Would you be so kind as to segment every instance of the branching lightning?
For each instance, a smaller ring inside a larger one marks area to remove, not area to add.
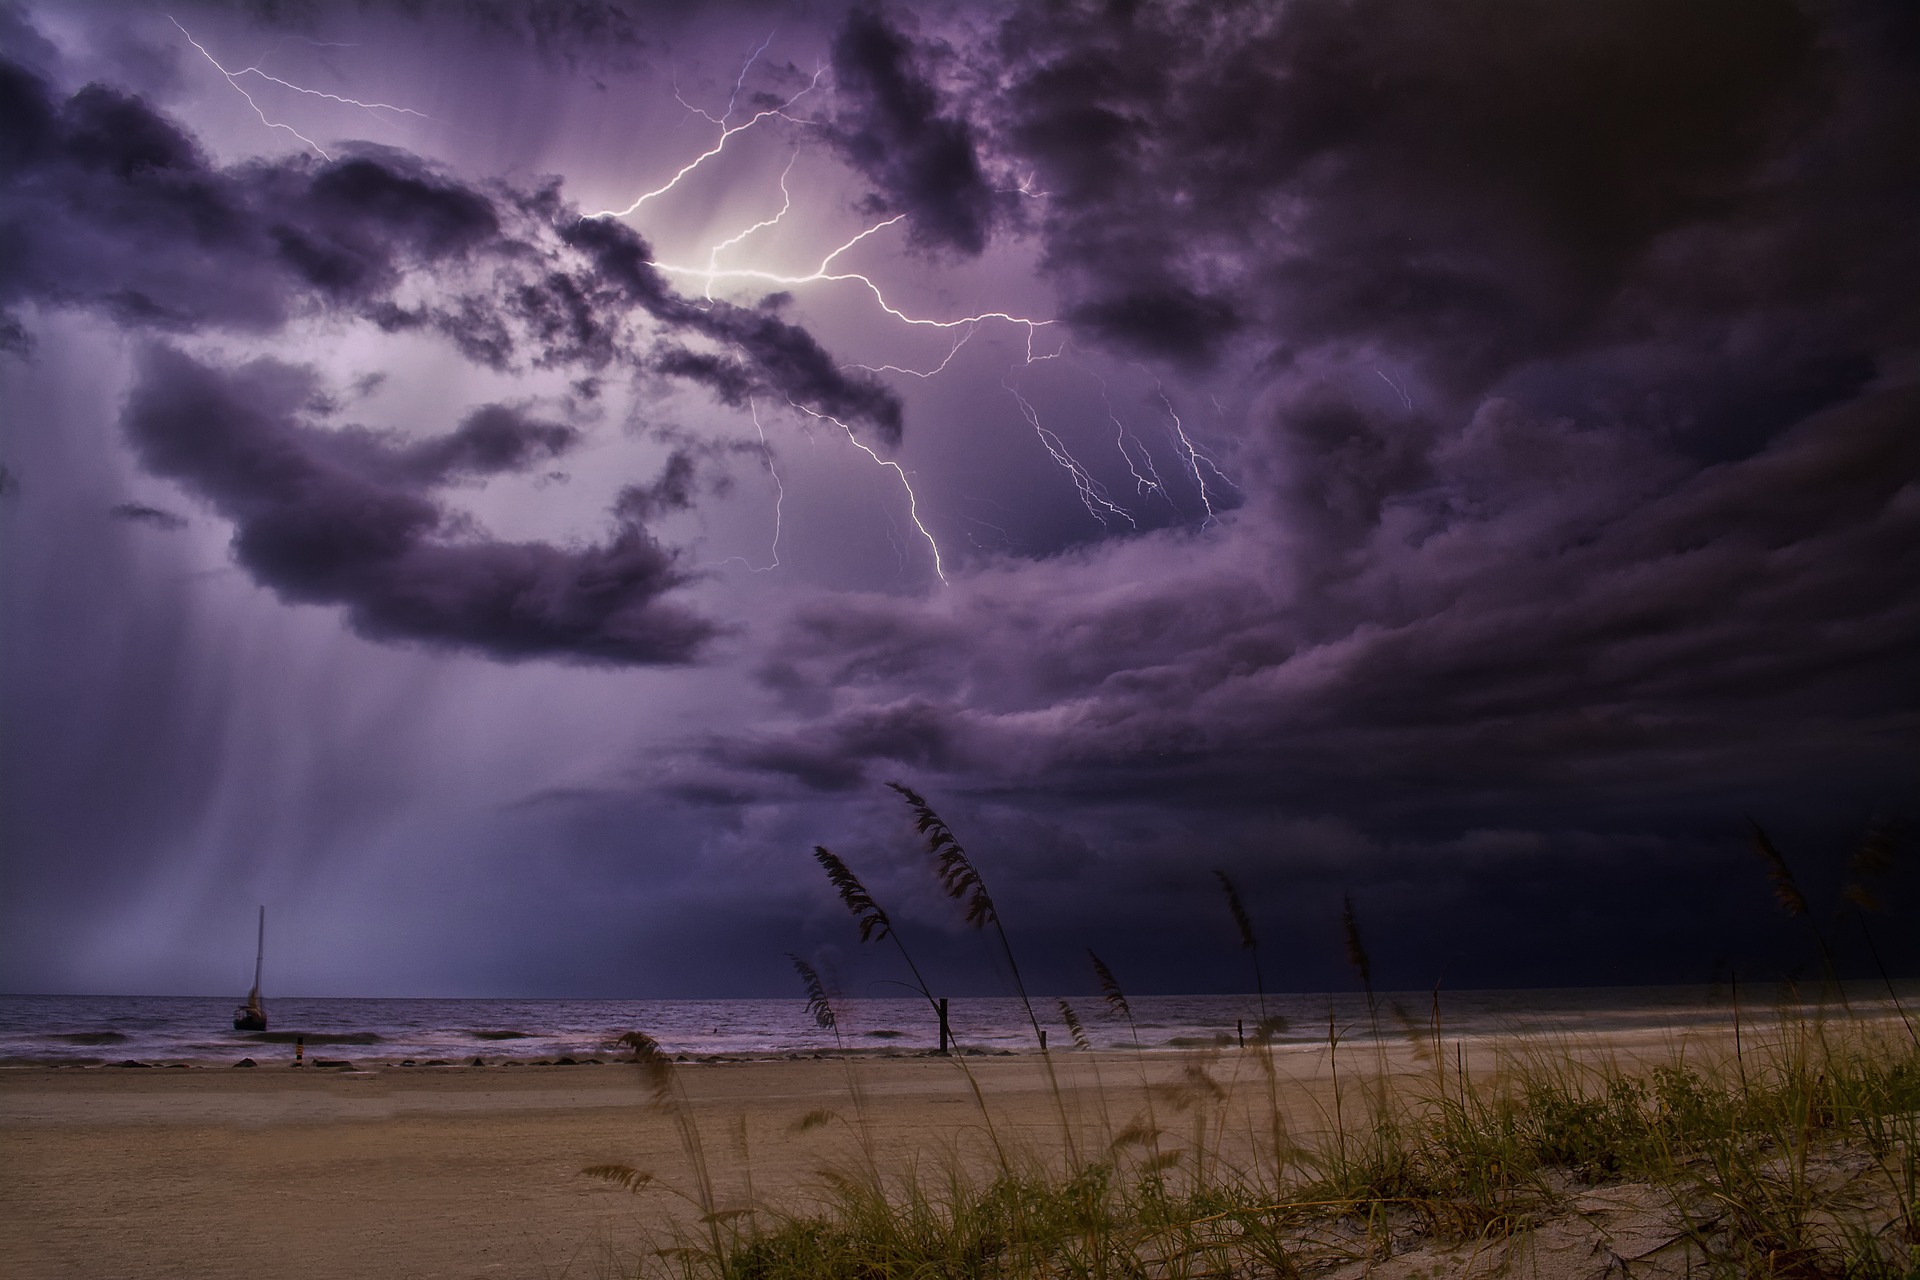
[[[786,182],[798,157],[797,151],[782,172],[779,180],[782,202],[780,210],[770,218],[758,222],[744,229],[733,236],[712,246],[709,253],[708,264],[710,270],[717,272],[719,255],[725,250],[737,245],[756,232],[778,224],[783,220],[792,207],[792,197]],[[712,301],[712,285],[710,278],[704,297]]]
[[[1375,368],[1374,372],[1390,387],[1399,395],[1403,402],[1407,411],[1411,413],[1413,409],[1413,404],[1409,395],[1402,387],[1380,369]]]
[[[783,286],[797,286],[819,283],[857,282],[868,290],[884,312],[905,325],[939,329],[969,328],[989,320],[999,320],[1027,330],[1027,362],[1048,358],[1036,355],[1033,344],[1037,330],[1057,324],[1052,320],[1040,320],[1000,311],[989,311],[947,320],[912,316],[892,304],[878,284],[861,272],[832,270],[834,261],[867,239],[903,221],[907,215],[901,213],[862,230],[825,255],[813,270],[804,274],[788,274],[752,267],[718,269],[711,266],[703,268],[655,260],[653,265],[664,272],[701,278],[709,294],[716,280],[747,280]]]
[[[872,275],[840,265],[858,247],[907,220],[899,213],[862,228],[826,252],[811,269],[773,269],[759,263],[727,264],[728,255],[757,235],[786,221],[795,208],[790,178],[800,156],[795,151],[778,177],[779,208],[706,247],[703,265],[656,260],[653,265],[663,273],[698,282],[707,301],[713,301],[716,288],[727,284],[787,288],[821,284],[852,284],[864,289],[884,315],[910,330],[946,332],[952,341],[944,355],[926,369],[891,363],[846,365],[866,371],[930,379],[947,371],[984,324],[995,321],[1024,331],[1024,366],[1069,357],[1066,343],[1047,353],[1037,348],[1040,332],[1061,322],[992,308],[952,318],[915,314],[896,304]],[[717,138],[655,186],[634,197],[626,206],[584,214],[585,219],[629,217],[679,187],[685,180],[725,152],[735,136],[775,118],[804,126],[818,123],[792,114],[794,106],[817,89],[828,72],[824,66],[786,100],[744,114],[740,102],[753,69],[773,42],[772,33],[744,61],[720,113],[693,105],[675,90],[675,97],[690,115],[718,129]],[[236,69],[224,65],[176,19],[168,18],[190,45],[239,93],[265,128],[286,132],[323,159],[333,159],[327,149],[292,125],[270,117],[246,79],[370,113],[428,118],[420,111],[390,103],[364,101],[304,86],[265,72],[258,63]],[[1021,416],[1054,463],[1066,472],[1084,509],[1105,529],[1122,520],[1129,529],[1140,529],[1140,520],[1117,500],[1041,416],[1010,373],[1001,381]],[[909,471],[861,440],[847,423],[825,411],[789,399],[790,407],[807,419],[834,424],[875,465],[892,471],[903,489],[911,522],[930,550],[935,576],[947,583],[942,547],[924,521]],[[1134,433],[1115,409],[1104,379],[1096,379],[1137,496],[1173,501],[1148,445]],[[1169,396],[1154,383],[1171,424],[1172,437],[1186,470],[1192,475],[1209,521],[1216,518],[1215,485],[1232,483],[1190,437]],[[785,490],[755,398],[747,403],[776,493],[770,563],[758,566],[733,556],[758,574],[781,566]],[[1030,199],[1047,199],[1031,174],[1021,177],[1011,193]]]
[[[817,411],[790,400],[790,406],[800,412],[818,420],[831,422],[840,427],[852,444],[873,459],[877,465],[892,470],[898,477],[907,496],[910,518],[931,549],[934,569],[942,584],[948,583],[938,542],[920,519],[917,497],[906,472],[898,463],[881,457],[877,452],[860,440],[846,423],[831,415]]]
[[[325,160],[331,160],[332,156],[325,149],[290,125],[269,118],[259,104],[240,82],[239,77],[249,75],[301,94],[360,108],[378,117],[377,112],[381,110],[428,119],[423,112],[383,102],[368,102],[308,88],[266,73],[256,64],[232,71],[222,64],[172,16],[168,14],[168,19],[194,47],[248,103],[263,124],[269,128],[286,131]]]
[[[707,161],[721,154],[732,137],[770,118],[781,118],[797,124],[810,123],[787,114],[792,106],[815,89],[826,72],[824,67],[816,69],[808,85],[777,106],[760,110],[738,124],[731,123],[738,97],[748,72],[772,39],[771,35],[748,59],[737,80],[725,114],[718,118],[679,99],[688,110],[719,126],[722,131],[712,146],[676,171],[665,183],[638,196],[625,208],[604,210],[583,215],[587,218],[627,217],[647,203],[669,192]]]
[[[781,566],[779,549],[783,525],[784,486],[774,464],[774,458],[762,423],[758,415],[756,399],[749,397],[748,402],[750,414],[759,437],[763,459],[776,490],[776,499],[774,507],[774,530],[771,545],[771,562],[763,566],[754,566],[742,556],[730,556],[727,560],[738,560],[753,573],[766,573]]]
[[[1117,431],[1116,447],[1125,461],[1136,484],[1136,496],[1157,494],[1171,503],[1152,457],[1151,451],[1129,430],[1114,408],[1107,384],[1096,376],[1096,380],[1100,383],[1102,400]],[[1127,445],[1130,439],[1138,448],[1148,470],[1149,475],[1142,475]]]
[[[1054,461],[1068,473],[1085,508],[1104,528],[1109,527],[1108,514],[1117,516],[1127,521],[1130,527],[1138,528],[1137,522],[1129,512],[1112,502],[1106,490],[1073,456],[1057,434],[1044,426],[1032,404],[1006,379],[1002,383],[1018,404],[1022,414]]]
[[[923,379],[928,379],[944,371],[977,331],[977,326],[969,326],[961,332],[946,355],[937,366],[930,370],[918,370],[889,364],[885,365],[850,364],[842,367],[856,368],[870,372],[892,372]]]
[[[1201,468],[1203,464],[1221,481],[1234,488],[1238,488],[1209,456],[1199,451],[1185,430],[1182,420],[1159,383],[1155,382],[1155,393],[1160,399],[1171,422],[1173,434],[1194,479],[1209,523],[1218,517]]]

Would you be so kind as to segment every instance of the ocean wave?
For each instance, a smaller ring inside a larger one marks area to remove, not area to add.
[[[284,1031],[271,1031],[247,1034],[240,1039],[258,1043],[292,1044],[299,1039],[310,1045],[339,1044],[368,1045],[381,1043],[384,1037],[372,1032],[330,1033],[319,1033]]]

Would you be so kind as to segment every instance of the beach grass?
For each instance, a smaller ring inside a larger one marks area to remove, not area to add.
[[[1374,1266],[1397,1256],[1458,1257],[1491,1272],[1520,1267],[1544,1232],[1580,1227],[1595,1192],[1620,1191],[1661,1240],[1639,1273],[1753,1277],[1912,1277],[1920,1265],[1920,1056],[1897,1022],[1788,1011],[1749,1033],[1738,1055],[1702,1049],[1626,1057],[1567,1042],[1525,1041],[1506,1047],[1498,1068],[1461,1071],[1438,1054],[1358,1052],[1336,1114],[1322,1088],[1303,1125],[1298,1105],[1262,1114],[1268,1075],[1282,1098],[1292,1089],[1286,1052],[1269,1045],[1156,1059],[1161,1130],[1139,1115],[1082,1106],[1075,1143],[1015,1142],[1004,1119],[991,1142],[956,1142],[933,1153],[875,1150],[824,1165],[814,1194],[795,1204],[716,1203],[705,1177],[637,1265],[637,1274],[732,1280],[833,1277],[1281,1277]],[[643,1192],[673,1194],[660,1179],[639,1179]]]
[[[650,1039],[628,1039],[658,1107],[672,1114],[688,1165],[681,1183],[621,1165],[586,1171],[641,1193],[674,1197],[632,1274],[695,1280],[1034,1280],[1365,1275],[1397,1259],[1423,1263],[1399,1274],[1540,1274],[1549,1246],[1603,1261],[1605,1274],[1865,1280],[1920,1277],[1920,1042],[1899,1002],[1867,1008],[1841,996],[1824,937],[1818,937],[1831,997],[1789,1001],[1757,1018],[1734,1002],[1728,1024],[1691,1027],[1657,1044],[1512,1035],[1472,1045],[1448,1034],[1438,990],[1423,1021],[1388,1000],[1397,1029],[1385,1029],[1354,901],[1342,900],[1347,954],[1367,994],[1367,1022],[1343,1026],[1331,1010],[1321,1044],[1278,1043],[1283,1021],[1268,1017],[1254,926],[1232,879],[1216,871],[1238,943],[1252,961],[1260,1019],[1239,1047],[1163,1052],[1089,1053],[1077,1014],[1059,1002],[1075,1048],[1050,1051],[1033,1017],[1051,1125],[997,1098],[963,1054],[949,1060],[965,1081],[978,1123],[912,1149],[890,1149],[866,1119],[859,1064],[847,1061],[847,1108],[817,1107],[795,1123],[851,1138],[822,1163],[813,1193],[780,1204],[744,1198],[719,1201],[695,1110]],[[913,809],[944,887],[975,927],[992,926],[1014,973],[1013,949],[977,868],[922,796],[896,786]],[[894,924],[840,859],[820,848],[816,855],[867,941],[892,941],[922,995],[935,1003]],[[1788,915],[1810,915],[1784,859],[1755,826],[1756,845]],[[1133,1027],[1128,999],[1110,968],[1090,953],[1106,1007]],[[816,974],[796,960],[816,1021],[832,1028],[830,1001]]]

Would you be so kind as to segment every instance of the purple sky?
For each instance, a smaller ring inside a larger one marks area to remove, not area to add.
[[[88,6],[0,9],[0,990],[219,993],[246,986],[255,903],[268,905],[270,994],[797,994],[783,952],[819,958],[856,994],[896,974],[866,954],[808,853],[826,843],[861,874],[953,994],[1001,989],[991,950],[938,894],[891,779],[923,790],[984,871],[1037,988],[1087,990],[1089,944],[1137,991],[1238,988],[1246,971],[1212,868],[1240,882],[1275,989],[1348,986],[1339,909],[1352,895],[1384,987],[1683,980],[1807,969],[1807,935],[1773,909],[1747,817],[1774,833],[1850,968],[1868,963],[1838,889],[1863,834],[1912,819],[1920,770],[1920,18],[1910,4],[1765,0],[1355,0],[1351,3],[903,7],[497,4]],[[1895,969],[1920,966],[1914,873],[1896,865],[1871,928]]]

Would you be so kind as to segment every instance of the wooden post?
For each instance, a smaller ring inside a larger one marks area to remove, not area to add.
[[[942,1055],[948,1055],[951,1037],[948,1019],[948,1001],[945,997],[938,999],[939,1037],[939,1048],[938,1052]]]
[[[1236,1025],[1238,1044],[1238,1048],[1244,1049],[1245,1045],[1244,1028],[1244,1019],[1236,1019]]]

